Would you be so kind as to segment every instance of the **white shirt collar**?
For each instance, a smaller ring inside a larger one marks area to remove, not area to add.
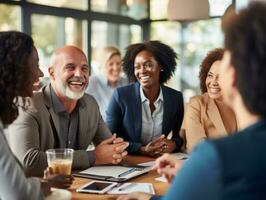
[[[141,102],[144,103],[146,101],[150,102],[149,101],[149,99],[145,97],[143,90],[140,84],[140,92]],[[156,104],[160,101],[164,102],[163,101],[163,96],[161,87],[160,85],[160,90],[159,95],[155,102],[153,103]]]

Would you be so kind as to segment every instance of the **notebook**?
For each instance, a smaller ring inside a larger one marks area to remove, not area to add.
[[[141,175],[149,172],[151,168],[152,167],[140,166],[133,166],[113,165],[97,165],[99,166],[94,166],[82,171],[72,174],[75,176],[83,177],[92,179],[108,181],[120,182],[124,182],[128,180]]]

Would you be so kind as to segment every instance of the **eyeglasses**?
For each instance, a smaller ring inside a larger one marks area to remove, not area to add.
[[[157,63],[155,63],[151,61],[147,61],[149,62],[145,62],[144,64],[140,65],[142,64],[138,64],[134,65],[134,69],[136,70],[140,70],[141,68],[141,66],[145,69],[145,70],[150,71],[153,69],[156,64]]]

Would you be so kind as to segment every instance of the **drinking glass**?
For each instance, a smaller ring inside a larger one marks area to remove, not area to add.
[[[71,173],[72,164],[73,160],[73,156],[74,150],[72,149],[66,148],[63,148],[59,149],[49,149],[46,151],[48,166],[52,168],[54,174],[61,174],[70,175]]]

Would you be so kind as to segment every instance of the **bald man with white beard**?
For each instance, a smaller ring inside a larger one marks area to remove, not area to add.
[[[114,134],[113,136],[105,124],[100,113],[98,105],[93,97],[85,93],[89,80],[89,69],[87,59],[82,50],[74,46],[66,46],[56,50],[52,56],[49,72],[51,83],[45,87],[39,92],[35,93],[33,98],[30,101],[30,108],[26,111],[20,110],[19,116],[15,122],[9,127],[9,131],[15,134],[10,134],[9,139],[10,145],[13,152],[24,166],[28,174],[33,175],[41,176],[44,170],[47,166],[47,160],[45,150],[53,148],[70,148],[74,149],[73,169],[83,169],[96,164],[120,163],[127,154],[125,150],[129,144]],[[87,151],[88,146],[93,142],[96,145],[95,150]]]

